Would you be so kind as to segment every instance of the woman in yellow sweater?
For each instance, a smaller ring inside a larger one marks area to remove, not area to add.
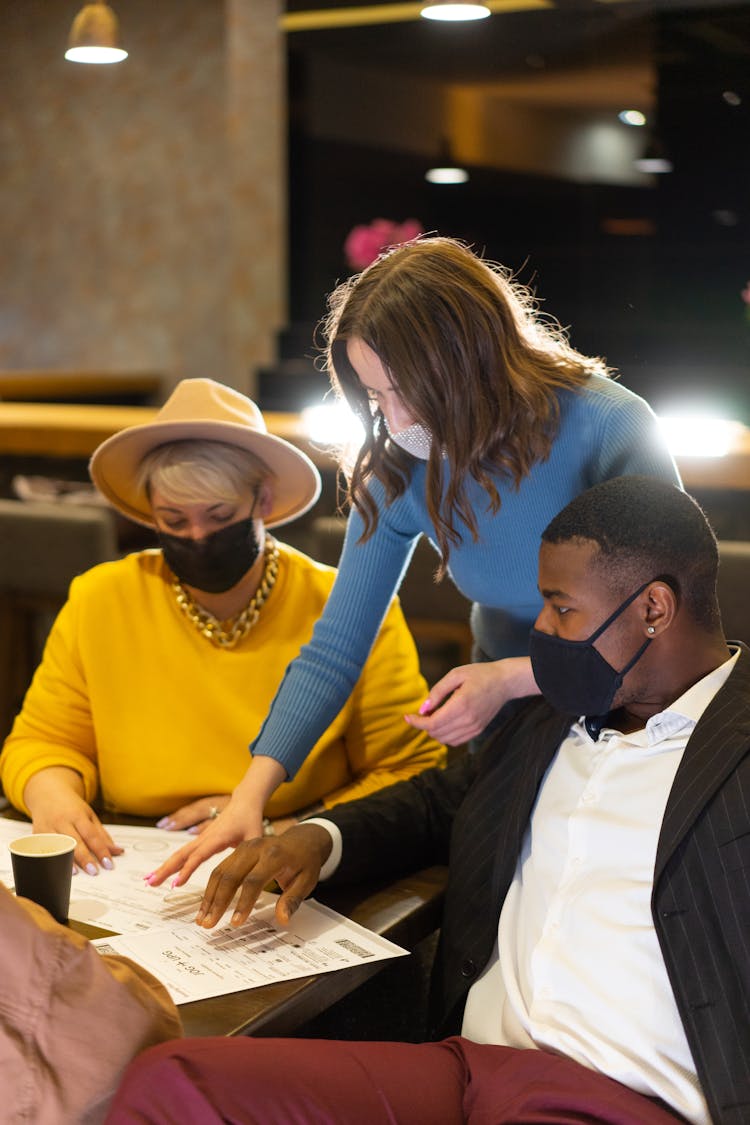
[[[272,538],[265,529],[295,518],[312,506],[321,487],[316,469],[304,454],[267,431],[260,411],[247,397],[210,379],[182,380],[153,423],[129,428],[104,442],[92,457],[91,474],[100,491],[124,514],[154,528],[160,545],[96,567],[73,581],[69,597],[50,633],[42,660],[0,757],[0,774],[7,799],[32,818],[35,831],[66,832],[77,837],[76,864],[93,875],[121,851],[90,806],[94,800],[103,811],[157,817],[162,828],[196,827],[218,814],[248,767],[248,739],[256,736],[287,666],[308,640],[335,578],[335,571]],[[426,695],[414,644],[396,601],[391,605],[356,688],[292,781],[273,794],[265,813],[279,822],[367,794],[443,760],[444,749],[403,720]]]

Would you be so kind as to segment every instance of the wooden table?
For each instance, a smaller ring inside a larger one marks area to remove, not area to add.
[[[244,1035],[280,1036],[293,1034],[300,1026],[329,1008],[393,961],[383,960],[370,964],[357,965],[327,973],[262,986],[180,1005],[179,1010],[187,1036]],[[330,889],[320,883],[314,894],[316,900],[346,916],[368,929],[410,950],[440,927],[448,869],[444,866],[432,866],[396,880]],[[69,927],[91,939],[108,936],[113,932],[71,919]],[[152,827],[153,821],[124,815],[104,814],[107,823],[133,824]],[[25,816],[6,804],[0,811],[3,817],[28,823]]]
[[[115,398],[132,399],[145,402],[159,401],[164,391],[165,377],[159,373],[127,371],[123,372],[66,370],[57,369],[53,370],[22,370],[0,371],[0,399],[24,402],[61,402],[66,401],[93,402]]]
[[[291,981],[270,984],[240,992],[182,1005],[179,1009],[186,1035],[195,1036],[248,1034],[267,1036],[292,1035],[300,1026],[327,1009],[393,962],[385,960]],[[433,866],[391,883],[356,889],[325,890],[322,884],[315,893],[315,898],[369,929],[410,950],[440,926],[447,868]]]
[[[180,1005],[179,1010],[186,1036],[245,1035],[277,1036],[292,1035],[303,1024],[323,1012],[392,962],[385,960],[285,982],[281,982]],[[369,929],[410,950],[439,927],[448,868],[436,866],[422,870],[393,882],[354,888],[326,889],[322,884],[315,892],[316,899]],[[90,938],[104,936],[109,932],[71,920],[70,927]]]
[[[0,401],[0,457],[78,458],[86,461],[102,441],[125,428],[150,422],[156,417],[157,409],[152,407]],[[285,439],[304,451],[320,468],[331,469],[335,461],[330,453],[311,443],[298,413],[264,413],[269,432]]]

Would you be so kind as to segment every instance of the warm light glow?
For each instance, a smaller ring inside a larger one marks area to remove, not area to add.
[[[83,6],[76,16],[71,27],[65,59],[72,62],[97,65],[117,63],[129,57],[127,51],[120,47],[119,36],[119,23],[116,13],[104,0],[95,0]]]
[[[468,172],[464,169],[459,167],[440,166],[431,168],[425,173],[425,179],[430,183],[443,185],[452,184],[459,184],[467,182],[469,178]]]
[[[637,127],[641,127],[645,125],[647,120],[645,115],[639,110],[630,109],[624,110],[618,113],[618,117],[621,122],[627,125]]]
[[[659,420],[671,453],[676,456],[719,457],[727,455],[732,449],[744,431],[744,426],[738,421],[718,418],[697,413],[693,414],[661,416]]]
[[[443,2],[439,2],[426,5],[419,13],[423,18],[433,20],[450,22],[480,20],[490,16],[490,9],[481,3],[463,2]]]
[[[128,52],[121,48],[97,46],[70,47],[65,53],[66,60],[86,64],[110,64],[122,61],[128,57]]]
[[[321,403],[321,404],[304,408],[301,412],[302,423],[311,441],[325,445],[358,450],[364,442],[364,430],[361,422],[344,401]]]

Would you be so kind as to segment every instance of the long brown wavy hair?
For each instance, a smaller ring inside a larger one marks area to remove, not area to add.
[[[329,313],[321,325],[328,369],[335,392],[345,398],[364,425],[366,437],[353,466],[347,473],[348,497],[363,517],[366,540],[377,527],[378,513],[366,484],[373,475],[383,483],[388,504],[407,489],[414,460],[388,440],[380,410],[374,413],[360,379],[348,359],[346,342],[357,337],[374,350],[406,407],[433,435],[426,476],[426,499],[445,570],[450,548],[460,543],[460,523],[478,540],[477,522],[466,494],[465,482],[470,475],[486,490],[493,515],[502,505],[493,476],[505,476],[516,489],[535,463],[547,459],[559,425],[558,390],[581,387],[593,373],[610,374],[602,359],[585,357],[571,347],[557,322],[539,311],[533,293],[513,280],[507,268],[479,259],[466,245],[446,237],[426,237],[388,251],[362,273],[339,285],[329,298]],[[443,500],[446,462],[450,469],[450,480]]]

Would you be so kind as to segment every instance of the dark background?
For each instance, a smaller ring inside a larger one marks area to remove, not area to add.
[[[324,295],[348,272],[341,248],[350,228],[375,217],[418,218],[427,230],[462,238],[506,265],[535,290],[545,309],[571,330],[572,341],[581,351],[603,355],[628,386],[647,397],[656,409],[671,409],[694,402],[750,423],[750,322],[740,293],[750,276],[750,201],[749,114],[750,10],[746,7],[596,5],[561,5],[555,10],[493,17],[479,25],[453,26],[457,38],[437,40],[426,22],[305,33],[289,36],[290,135],[290,327],[279,349],[292,356],[310,354],[311,327],[324,310]],[[445,188],[424,181],[425,155],[367,144],[367,116],[379,107],[362,105],[362,143],[319,139],[309,133],[308,75],[312,58],[341,56],[395,73],[425,73],[462,81],[561,66],[584,68],[593,59],[627,55],[629,37],[641,39],[645,27],[652,44],[654,103],[651,119],[675,169],[645,188],[570,182],[546,175],[523,175],[489,167],[471,167],[468,184]],[[636,234],[611,233],[623,219]]]

